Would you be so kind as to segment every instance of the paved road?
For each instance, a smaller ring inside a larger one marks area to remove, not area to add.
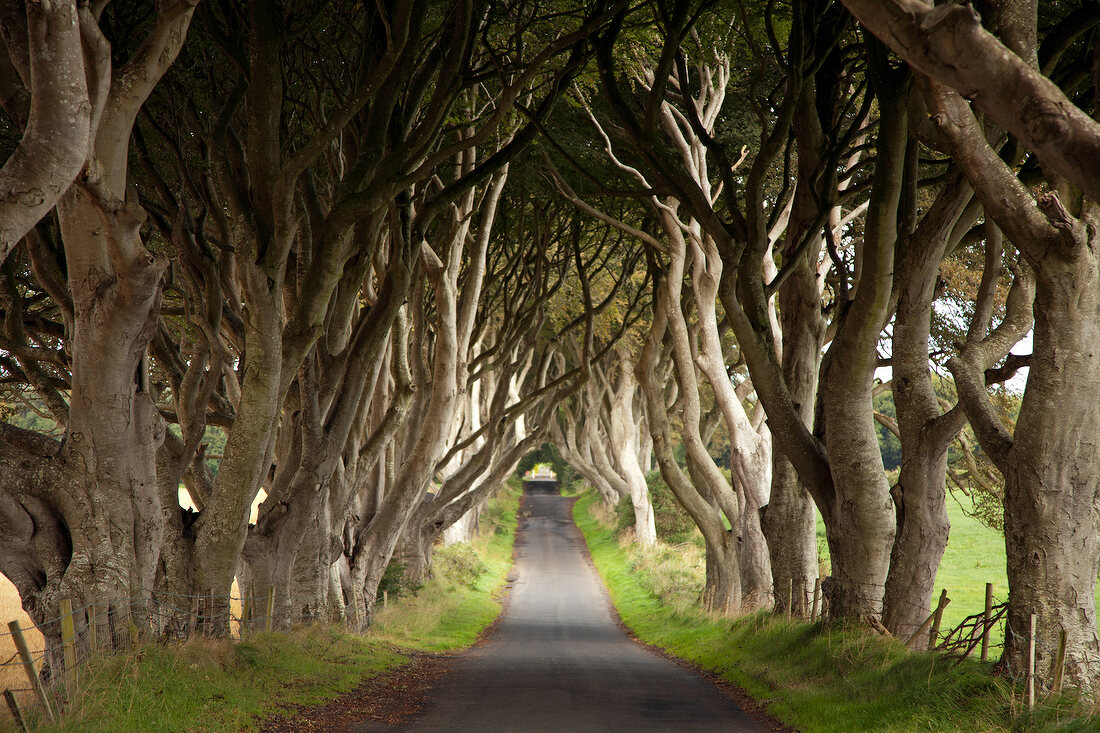
[[[541,488],[528,492],[526,507],[531,513],[517,535],[517,577],[505,615],[491,639],[458,659],[421,718],[404,729],[408,731],[558,731],[577,733],[604,731],[708,731],[763,731],[761,727],[708,681],[630,640],[613,622],[598,578],[582,554],[583,540],[571,520],[571,501]]]

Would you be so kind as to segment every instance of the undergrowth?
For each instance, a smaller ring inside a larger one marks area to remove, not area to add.
[[[1100,731],[1098,720],[1085,718],[1069,700],[1043,704],[1028,716],[1021,713],[1020,692],[993,674],[991,665],[968,660],[958,665],[936,654],[910,653],[900,641],[884,638],[863,627],[813,624],[760,613],[733,619],[704,613],[699,605],[704,568],[698,550],[691,544],[642,550],[619,542],[613,517],[599,507],[599,497],[589,491],[575,504],[574,516],[585,537],[594,561],[625,624],[642,640],[662,648],[743,688],[777,717],[803,733],[863,731]]]
[[[295,706],[320,704],[360,685],[368,679],[409,661],[406,651],[451,651],[470,645],[500,612],[499,592],[510,569],[520,487],[518,481],[509,481],[507,488],[491,501],[481,519],[482,533],[472,544],[437,549],[433,575],[417,593],[389,603],[366,635],[352,634],[338,627],[310,626],[283,632],[253,634],[243,641],[195,639],[185,644],[147,644],[127,653],[95,660],[81,668],[80,690],[65,708],[62,724],[37,730],[98,733],[150,731],[255,731],[263,720],[293,711]],[[0,733],[14,732],[14,722],[0,713]]]

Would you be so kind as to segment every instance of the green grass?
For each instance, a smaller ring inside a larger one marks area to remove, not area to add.
[[[435,555],[435,576],[414,596],[405,598],[380,612],[371,631],[371,636],[404,647],[428,651],[445,651],[468,646],[475,641],[483,629],[497,617],[501,607],[496,595],[512,565],[512,549],[516,527],[519,494],[518,481],[512,481],[507,491],[501,492],[481,520],[487,531],[470,546],[460,545],[437,549]]]
[[[941,590],[945,588],[951,601],[944,612],[942,628],[945,632],[959,624],[965,617],[982,612],[985,606],[985,583],[993,583],[994,604],[998,604],[1007,600],[1008,588],[1006,569],[1006,553],[1003,535],[964,512],[963,506],[950,494],[946,503],[951,526],[948,545],[939,569],[930,603],[934,604]],[[818,546],[826,563],[828,556],[824,525],[818,513],[817,518]],[[1100,582],[1095,597],[1100,608]],[[1001,640],[995,637],[993,644],[999,644]]]
[[[660,553],[634,553],[632,548],[620,545],[612,529],[591,512],[599,497],[589,492],[578,501],[574,516],[585,536],[596,565],[623,620],[640,639],[663,648],[744,688],[773,714],[804,733],[832,731],[922,731],[1097,730],[1096,723],[1074,720],[1065,710],[1043,709],[1030,721],[1012,715],[1017,706],[1006,682],[990,675],[987,666],[968,661],[956,666],[934,654],[910,654],[901,643],[858,627],[829,627],[791,621],[764,613],[733,619],[705,615],[696,604],[682,603],[683,587],[674,594],[646,579],[661,572],[661,563],[676,564],[674,559],[653,561]]]
[[[286,633],[261,633],[241,643],[196,640],[181,646],[146,645],[127,655],[110,658],[85,668],[81,694],[64,716],[62,725],[44,730],[112,733],[119,731],[232,731],[254,729],[260,719],[296,705],[318,704],[358,685],[365,678],[399,665],[407,659],[381,642],[344,633],[334,628],[315,627]]]
[[[452,651],[471,645],[500,612],[499,594],[511,565],[520,482],[512,480],[482,515],[482,535],[472,543],[437,550],[434,576],[419,592],[389,603],[366,635],[353,635],[339,628],[316,626],[285,632],[255,634],[242,642],[197,639],[182,645],[143,645],[133,652],[96,661],[82,668],[81,690],[64,715],[61,725],[39,730],[98,733],[150,731],[254,731],[263,720],[292,710],[295,705],[320,705],[376,676],[410,661],[405,651]],[[14,732],[14,724],[4,711],[0,716],[0,733]]]

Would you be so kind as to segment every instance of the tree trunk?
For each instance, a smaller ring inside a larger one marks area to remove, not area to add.
[[[440,533],[432,523],[417,527],[414,522],[410,522],[395,548],[390,562],[401,566],[402,582],[412,588],[420,588],[431,576],[431,564],[434,544]]]
[[[935,577],[947,544],[950,527],[946,509],[947,448],[964,424],[962,410],[942,415],[929,366],[930,325],[940,265],[949,247],[971,226],[978,212],[976,205],[964,216],[973,194],[962,173],[955,169],[909,240],[906,257],[899,267],[899,296],[893,332],[893,392],[902,449],[902,459],[898,485],[893,489],[897,528],[884,597],[884,624],[897,638],[909,639],[929,615]]]
[[[72,0],[61,0],[57,2],[13,4],[12,27],[5,24],[6,46],[3,52],[12,56],[10,63],[17,67],[30,98],[30,108],[17,111],[14,117],[27,116],[21,140],[0,170],[0,264],[4,261],[25,235],[55,206],[79,173],[88,156],[93,109],[100,101],[89,97],[88,77],[95,77],[97,64],[107,60],[95,58],[96,39],[88,38],[88,53],[82,49],[82,24],[79,20],[77,3]],[[18,18],[20,4],[25,8],[25,19]],[[5,98],[5,109],[13,101]]]
[[[1039,678],[1048,680],[1062,630],[1066,632],[1065,677],[1068,686],[1091,690],[1100,675],[1100,656],[1094,590],[1100,566],[1100,457],[1095,438],[1100,432],[1100,278],[1095,253],[1100,242],[1094,237],[1086,251],[1069,261],[1049,257],[1037,276],[1034,341],[1031,367],[1005,472],[1005,534],[1010,592],[1005,657],[1013,670],[1025,669],[1030,614],[1037,614],[1036,668]]]
[[[246,278],[247,307],[244,318],[246,353],[240,401],[232,429],[228,433],[224,454],[210,499],[195,525],[197,569],[196,574],[200,588],[213,590],[216,597],[228,597],[246,539],[251,505],[270,469],[274,447],[274,428],[280,405],[280,383],[282,363],[282,295],[268,289],[267,275],[250,263],[242,262],[238,266],[251,270]]]
[[[329,597],[330,567],[330,530],[327,511],[314,511],[294,555],[292,581],[289,591],[291,620],[295,623],[326,623],[334,620],[330,614]],[[320,499],[322,506],[326,503],[328,490],[324,490]]]
[[[895,532],[895,517],[879,449],[872,406],[872,391],[879,336],[888,316],[892,287],[899,204],[904,178],[908,132],[904,93],[905,74],[889,71],[884,48],[872,45],[868,50],[869,71],[881,112],[876,148],[877,156],[864,234],[857,257],[858,277],[854,293],[823,363],[821,381],[821,426],[829,453],[829,465],[835,491],[827,511],[823,509],[833,568],[833,596],[830,600],[830,614],[841,617],[881,617],[884,589]]]
[[[453,524],[445,529],[443,533],[443,542],[445,546],[472,541],[477,535],[480,515],[484,507],[484,502],[476,505],[464,514]]]
[[[61,454],[69,477],[60,501],[73,544],[73,553],[59,593],[79,603],[110,603],[125,607],[131,598],[146,599],[154,584],[164,525],[156,469],[156,454],[165,429],[151,399],[145,351],[155,330],[160,304],[160,277],[167,262],[148,253],[137,236],[144,212],[127,204],[107,202],[85,189],[73,187],[60,202],[59,211],[74,308],[73,330],[70,343],[73,357],[70,412]]]
[[[611,446],[625,482],[632,503],[635,520],[635,541],[642,546],[652,545],[657,539],[653,511],[644,474],[638,460],[638,440],[636,432],[637,425],[634,418],[634,399],[638,384],[633,373],[628,351],[621,348],[618,352],[620,361],[619,383],[612,394],[611,413]]]
[[[950,524],[946,509],[946,447],[922,445],[915,451],[903,452],[899,483],[894,492],[897,520],[897,532],[890,558],[890,568],[885,587],[883,624],[898,638],[907,640],[918,630],[929,614],[935,578],[947,544]]]
[[[773,583],[774,607],[778,610],[787,610],[787,588],[792,589],[792,613],[804,617],[810,616],[814,581],[818,576],[818,551],[816,537],[816,525],[812,501],[791,464],[779,451],[775,451],[773,457],[772,489],[768,505],[762,508],[761,523],[768,549]]]
[[[676,463],[671,444],[671,426],[664,402],[664,391],[656,372],[657,355],[669,324],[668,311],[675,309],[680,319],[678,298],[668,298],[667,283],[682,275],[682,269],[659,287],[651,328],[636,369],[636,375],[646,398],[647,411],[654,451],[662,476],[678,500],[702,532],[706,546],[707,575],[703,597],[704,609],[737,614],[741,609],[741,583],[737,541],[731,530],[725,529],[716,498],[726,481],[701,444],[698,425],[699,418],[698,393],[694,378],[694,367],[688,355],[683,322],[679,323],[677,369],[678,378],[687,384],[680,385],[687,408],[684,412],[684,439],[687,444],[690,481]],[[730,511],[733,523],[739,521],[740,511]],[[732,495],[732,489],[726,484],[724,489]]]
[[[753,492],[738,490],[743,509],[740,524],[738,528],[740,546],[738,555],[741,571],[742,599],[742,609],[746,610],[765,609],[773,606],[773,575],[767,541],[763,533],[761,522],[761,506]]]
[[[798,151],[798,178],[783,249],[784,260],[799,257],[794,269],[776,293],[781,339],[780,369],[794,408],[807,430],[812,425],[826,324],[822,303],[824,278],[817,268],[824,241],[819,231],[813,232],[814,240],[804,253],[797,252],[802,239],[819,226],[819,186],[831,185],[833,176],[821,176],[826,145],[816,102],[816,85],[806,85],[796,110],[794,124]],[[762,514],[761,523],[768,544],[777,610],[786,610],[789,588],[793,614],[805,617],[810,615],[814,582],[819,573],[819,565],[814,508],[811,497],[786,455],[773,446],[771,494]]]
[[[706,543],[705,584],[703,594],[703,605],[706,610],[727,615],[739,613],[743,599],[740,572],[739,573],[740,559],[736,539],[732,532],[727,532],[725,539],[721,544]]]

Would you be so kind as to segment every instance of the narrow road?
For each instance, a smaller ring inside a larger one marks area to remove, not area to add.
[[[605,731],[764,731],[760,725],[706,679],[634,643],[613,621],[598,577],[584,557],[583,541],[570,516],[572,501],[537,487],[528,491],[525,508],[531,513],[517,534],[517,576],[504,617],[489,641],[475,648],[456,661],[421,718],[403,729],[409,731],[560,731],[570,733]]]

